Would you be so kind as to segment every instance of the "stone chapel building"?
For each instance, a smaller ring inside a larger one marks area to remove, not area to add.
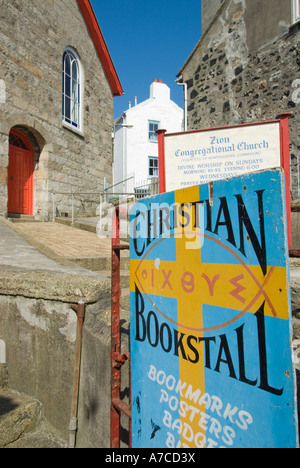
[[[188,129],[194,129],[223,126],[275,119],[279,114],[290,112],[290,148],[292,183],[291,187],[292,207],[293,250],[300,250],[300,98],[300,0],[202,0],[202,37],[183,65],[178,74],[187,85],[188,115]]]
[[[40,220],[49,221],[53,215],[71,215],[71,193],[89,192],[89,210],[95,211],[106,177],[107,183],[112,182],[112,148],[113,104],[114,96],[122,96],[123,90],[101,31],[89,0],[0,0],[0,195],[0,215],[31,215]],[[76,201],[80,208],[80,195]]]

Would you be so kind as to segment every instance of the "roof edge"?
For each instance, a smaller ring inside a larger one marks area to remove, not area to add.
[[[186,67],[194,55],[196,51],[202,42],[203,42],[209,31],[218,18],[223,8],[225,8],[224,6],[226,3],[226,1],[220,5],[211,21],[204,32],[203,32],[201,37],[185,62],[176,76],[178,78],[182,75],[183,71]]]
[[[111,57],[109,51],[102,33],[94,11],[92,6],[89,0],[77,0],[77,3],[80,9],[94,44],[100,60],[102,64],[107,78],[109,82],[114,96],[122,96],[124,93],[121,83],[119,79]]]

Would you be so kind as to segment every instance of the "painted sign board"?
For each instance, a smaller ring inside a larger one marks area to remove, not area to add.
[[[210,182],[216,180],[223,179],[265,169],[281,167],[280,125],[280,121],[260,125],[214,129],[208,131],[166,135],[165,140],[166,191],[170,191]]]
[[[159,164],[159,179],[160,193],[202,184],[217,180],[225,179],[252,172],[279,167],[283,168],[285,173],[288,241],[291,249],[291,208],[290,185],[289,124],[290,113],[280,114],[276,120],[214,128],[195,130],[185,132],[168,134],[165,130],[158,130]]]
[[[131,210],[130,262],[132,422],[132,441],[134,448],[210,448],[298,447],[297,407],[291,345],[291,316],[284,180],[283,170],[278,169],[260,172],[162,194],[139,202]]]

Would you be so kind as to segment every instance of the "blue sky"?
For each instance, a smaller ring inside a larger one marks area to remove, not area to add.
[[[154,78],[161,79],[171,88],[171,99],[183,108],[183,89],[175,83],[177,74],[199,40],[201,36],[201,0],[91,0],[97,18],[125,93],[124,96],[115,98],[115,118],[119,117],[128,107],[128,100],[133,102],[136,95],[139,103],[149,98],[150,85]]]

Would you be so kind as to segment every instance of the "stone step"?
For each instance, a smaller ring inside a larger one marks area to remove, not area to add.
[[[108,226],[107,224],[103,224],[101,232],[97,230],[99,229],[97,225],[100,219],[99,217],[96,218],[91,218],[77,219],[74,220],[73,225],[72,223],[72,219],[68,218],[55,218],[56,223],[65,225],[79,229],[94,233],[100,235],[105,238],[109,236],[108,231]],[[121,239],[127,242],[129,242],[129,240],[128,235],[125,239]]]
[[[129,269],[126,269],[126,265],[125,264],[125,268],[121,270],[120,279],[120,283],[121,289],[129,288],[130,282],[130,274]],[[106,270],[108,269],[104,270],[97,271],[100,275],[106,277],[109,281],[111,278],[111,270]]]
[[[41,414],[42,406],[40,402],[29,397],[23,394],[18,393],[11,390],[2,388],[0,391],[0,448],[5,447],[21,438],[23,435],[36,430],[41,420]]]
[[[64,258],[70,263],[73,263],[78,266],[95,272],[107,271],[111,271],[111,261],[112,263],[111,257],[106,257],[101,256],[95,258],[91,257],[84,258],[84,257],[79,258],[69,257]],[[130,262],[128,257],[121,257],[121,269],[129,271]],[[109,272],[109,277],[111,274]]]
[[[33,217],[35,216],[30,215],[16,214],[12,213],[8,213],[7,217],[10,222],[15,223],[34,222],[40,222]]]
[[[22,448],[68,448],[67,442],[58,438],[52,433],[49,430],[44,424],[40,424],[35,432],[27,433],[14,442],[6,446],[7,449]]]
[[[68,226],[73,227],[90,232],[95,233],[97,232],[97,225],[96,223],[92,223],[75,220],[73,224],[72,223],[72,219],[68,218],[55,218],[55,222],[59,224],[62,224]]]

